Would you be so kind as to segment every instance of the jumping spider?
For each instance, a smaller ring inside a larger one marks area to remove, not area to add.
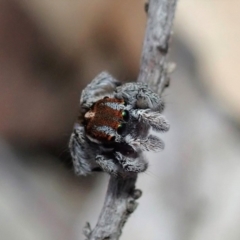
[[[169,130],[169,125],[165,118],[160,114],[163,110],[164,104],[161,98],[155,93],[150,90],[146,84],[133,82],[122,84],[104,71],[96,77],[82,92],[80,103],[81,110],[79,120],[75,125],[70,139],[69,146],[73,161],[75,172],[79,175],[86,175],[97,170],[102,170],[116,176],[128,176],[133,172],[144,172],[147,168],[148,164],[143,155],[143,151],[158,151],[164,148],[164,144],[157,136],[150,134],[150,129],[159,132],[164,132]]]

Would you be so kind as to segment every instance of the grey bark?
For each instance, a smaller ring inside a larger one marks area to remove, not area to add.
[[[169,64],[166,60],[169,49],[169,41],[172,34],[172,28],[176,5],[177,0],[150,0],[149,4],[147,8],[148,19],[146,32],[143,46],[141,63],[140,68],[140,73],[138,79],[139,82],[146,82],[153,90],[161,95],[164,89],[169,83],[169,79],[168,74],[174,69],[174,64]]]
[[[135,188],[135,184],[137,177],[136,173],[130,178],[124,179],[122,178],[110,177],[109,185],[102,210],[96,226],[92,231],[88,222],[86,225],[84,231],[85,236],[87,236],[87,239],[96,240],[115,240],[119,239],[120,235],[121,235],[122,229],[129,215],[136,209],[137,205],[136,201],[141,195],[141,191],[136,189]]]
[[[142,58],[140,68],[140,73],[137,81],[147,83],[153,90],[161,95],[163,91],[168,84],[169,79],[168,74],[172,71],[173,65],[167,63],[167,56],[169,48],[169,42],[172,30],[173,21],[177,0],[150,0],[145,9],[148,15],[147,27],[142,52]],[[137,205],[136,199],[138,199],[141,195],[141,191],[134,188],[137,178],[137,174],[133,174],[131,178],[124,179],[120,178],[110,177],[108,188],[105,199],[104,205],[98,220],[96,227],[92,230],[89,223],[87,223],[84,229],[84,233],[88,240],[118,240],[121,234],[123,226],[132,212],[136,209]]]

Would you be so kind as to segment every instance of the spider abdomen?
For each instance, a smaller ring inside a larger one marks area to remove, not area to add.
[[[89,139],[94,142],[99,143],[110,143],[114,141],[120,141],[121,136],[119,134],[123,128],[124,124],[128,117],[128,113],[125,109],[125,103],[123,99],[110,98],[106,97],[105,98],[98,100],[92,107],[89,111],[85,113],[84,118],[86,133]]]

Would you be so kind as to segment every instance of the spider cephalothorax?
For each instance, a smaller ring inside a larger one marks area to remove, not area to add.
[[[69,145],[76,173],[85,175],[95,170],[101,169],[113,175],[120,176],[127,176],[132,172],[142,172],[146,170],[147,166],[147,162],[143,156],[143,151],[158,151],[164,148],[164,144],[157,136],[150,134],[150,129],[163,132],[169,130],[169,125],[161,113],[164,107],[164,105],[160,97],[150,90],[146,84],[140,83],[127,83],[122,85],[107,73],[104,72],[99,75],[83,90],[80,101],[81,111],[79,122],[75,126],[70,141]]]

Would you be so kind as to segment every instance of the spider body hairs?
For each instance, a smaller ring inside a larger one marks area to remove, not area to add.
[[[150,130],[158,132],[165,132],[169,130],[169,125],[161,113],[164,108],[164,104],[161,98],[149,88],[146,84],[134,82],[122,84],[106,72],[101,72],[82,92],[80,103],[81,109],[79,119],[75,126],[70,138],[69,146],[73,162],[75,172],[79,175],[85,175],[89,174],[93,171],[102,170],[114,176],[125,177],[129,176],[133,173],[144,172],[147,168],[148,164],[143,155],[143,151],[152,151],[156,152],[164,149],[164,143],[156,136],[151,134]]]

